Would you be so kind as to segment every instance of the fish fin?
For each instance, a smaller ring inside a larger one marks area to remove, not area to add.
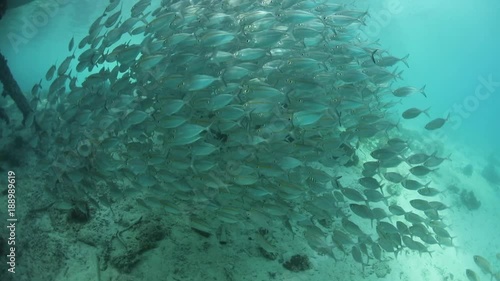
[[[366,24],[366,20],[364,19],[358,19],[359,22],[364,26],[368,25]]]
[[[374,56],[375,54],[378,50],[379,49],[376,49],[372,52],[371,57],[371,58],[374,64],[376,64],[376,61]]]
[[[424,97],[428,98],[427,97],[427,96],[425,92],[426,85],[425,85],[418,91],[424,95]]]
[[[402,70],[398,73],[397,74],[395,78],[397,78],[402,81],[404,80],[401,76],[404,71],[405,70]]]
[[[444,158],[447,160],[452,161],[452,159],[450,158],[452,154],[451,152],[449,155]]]
[[[428,107],[428,108],[422,111],[422,113],[423,113],[429,118],[430,118],[430,114],[429,116],[428,111],[429,111],[431,107]]]
[[[400,60],[409,68],[408,62],[407,61],[409,57],[409,54],[408,54]]]
[[[448,121],[450,117],[451,113],[452,112],[449,112],[445,120],[446,121]]]

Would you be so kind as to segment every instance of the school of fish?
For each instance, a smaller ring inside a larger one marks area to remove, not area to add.
[[[319,0],[248,1],[220,0],[163,1],[139,0],[130,11],[123,10],[120,0],[112,0],[81,40],[71,39],[68,46],[69,55],[47,70],[45,81],[33,86],[30,105],[37,110],[33,119],[40,127],[34,140],[39,151],[44,151],[51,182],[57,192],[88,200],[98,206],[108,207],[125,198],[133,198],[143,209],[162,210],[166,215],[183,216],[194,230],[213,234],[222,224],[227,229],[244,224],[247,229],[267,228],[270,232],[277,225],[282,225],[317,252],[334,258],[349,255],[364,268],[372,259],[381,260],[388,254],[396,256],[404,250],[430,254],[444,246],[453,246],[453,238],[440,214],[448,206],[433,198],[443,191],[432,185],[430,177],[448,157],[437,156],[437,152],[412,151],[411,144],[398,131],[399,118],[390,117],[391,108],[402,98],[420,93],[426,98],[425,87],[391,86],[402,77],[397,67],[407,65],[408,56],[396,57],[381,48],[376,41],[363,41],[357,37],[369,13],[346,5]],[[406,210],[398,203],[397,189],[414,195]],[[422,112],[428,116],[428,109],[411,108],[403,113],[403,119],[417,118]],[[440,129],[447,120],[439,117],[425,125],[427,130]],[[360,176],[354,182],[341,175],[346,168],[357,172]],[[358,152],[370,148],[367,155]]]

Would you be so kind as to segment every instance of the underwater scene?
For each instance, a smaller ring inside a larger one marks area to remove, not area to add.
[[[0,262],[0,281],[331,281],[342,280],[463,281],[500,280],[500,19],[499,1],[323,0],[0,0]]]

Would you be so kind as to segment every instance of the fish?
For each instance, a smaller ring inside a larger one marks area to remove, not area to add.
[[[387,206],[388,204],[386,199],[390,197],[385,197],[383,194],[376,190],[372,189],[364,189],[363,192],[368,202],[378,202],[383,201]]]
[[[296,10],[285,10],[284,12],[280,13],[277,14],[276,17],[279,21],[285,24],[299,24],[307,22],[319,18],[314,14],[306,11]]]
[[[96,16],[78,44],[80,52],[76,55],[74,37],[67,46],[69,51],[44,75],[50,85],[46,98],[42,95],[41,82],[33,87],[31,103],[37,110],[29,120],[36,120],[40,127],[40,140],[34,137],[30,145],[38,151],[48,151],[57,158],[57,169],[47,168],[52,182],[78,190],[83,185],[96,189],[96,183],[108,186],[117,186],[116,178],[122,179],[127,187],[114,188],[113,196],[138,196],[133,200],[147,211],[157,208],[173,216],[187,216],[189,224],[197,233],[207,236],[213,232],[213,222],[226,225],[244,222],[250,229],[258,229],[258,245],[279,256],[279,250],[270,243],[273,233],[266,230],[275,217],[293,234],[304,235],[309,246],[318,253],[335,258],[331,243],[364,267],[371,258],[382,259],[382,250],[396,255],[406,247],[421,253],[429,253],[429,244],[452,245],[452,238],[438,228],[432,233],[431,224],[441,228],[439,211],[449,208],[443,203],[410,197],[404,202],[392,197],[402,188],[419,191],[417,196],[437,194],[438,190],[409,177],[426,175],[445,160],[425,151],[417,152],[418,140],[410,141],[401,125],[389,119],[395,115],[399,98],[421,93],[425,96],[424,88],[393,86],[394,82],[403,78],[399,63],[407,64],[408,57],[390,53],[375,40],[358,39],[359,28],[369,19],[368,11],[355,9],[351,5],[309,0],[259,1],[161,1],[139,0],[128,7],[124,1],[110,0]],[[406,109],[400,122],[428,113],[424,106]],[[340,182],[340,172],[355,178],[354,182]],[[406,202],[425,215],[401,208]],[[339,226],[329,225],[337,218],[342,218]],[[123,6],[130,8],[130,13],[123,11]],[[283,243],[290,242],[285,234]]]
[[[490,262],[483,257],[479,255],[474,255],[473,258],[474,261],[479,268],[480,268],[483,273],[488,274],[493,274],[493,271],[492,271]],[[447,236],[445,235],[440,235],[443,236]],[[448,235],[449,237],[449,234]]]
[[[72,37],[69,42],[68,45],[68,51],[71,52],[73,50],[74,46],[74,37]]]
[[[430,201],[429,203],[433,209],[438,210],[436,211],[441,211],[447,209],[448,207],[448,206],[441,202],[437,201]]]
[[[404,216],[405,220],[411,223],[418,223],[427,222],[427,220],[419,215],[412,212],[406,212]]]
[[[383,174],[384,178],[389,181],[393,183],[399,183],[405,179],[407,177],[405,177],[400,174],[396,172],[387,172]]]
[[[382,188],[383,186],[383,184],[379,183],[377,180],[372,177],[361,177],[363,178],[358,179],[358,183],[359,183],[364,187],[370,189],[375,189]]]
[[[72,56],[68,56],[61,64],[57,70],[58,77],[59,76],[66,74],[66,73],[69,68],[71,62],[75,57],[74,53]]]
[[[410,200],[410,202],[409,202],[412,207],[418,210],[425,211],[431,209],[432,209],[432,207],[429,203],[428,201],[421,199],[412,199],[414,200]]]
[[[372,256],[373,254],[374,258],[380,261],[382,259],[381,255],[382,255],[381,247],[376,243],[372,243],[371,246]]]
[[[368,206],[359,204],[350,204],[349,206],[352,212],[358,216],[362,218],[368,219],[372,219],[373,217],[373,215],[370,208]]]
[[[121,10],[120,10],[109,16],[104,23],[104,27],[107,28],[111,28],[118,20],[121,14]]]
[[[338,229],[334,229],[333,231],[332,238],[335,244],[342,246],[343,245],[347,245],[354,244],[354,242],[350,236],[346,233],[343,231]]]
[[[469,281],[478,281],[480,280],[476,273],[472,270],[470,269],[466,269],[466,275]]]
[[[420,93],[425,96],[423,97],[427,97],[427,96],[425,92],[426,85],[425,85],[419,89],[418,88],[405,86],[406,87],[401,87],[393,91],[393,95],[397,97],[406,97],[413,94],[418,93]]]
[[[341,221],[342,227],[348,232],[353,235],[358,236],[366,236],[366,234],[360,229],[358,225],[348,219],[344,217],[343,217]]]
[[[214,47],[220,47],[224,45],[226,45],[230,43],[236,38],[235,34],[230,32],[219,30],[208,30],[200,39],[202,44],[206,44],[207,46]]]
[[[366,199],[358,190],[350,188],[342,188],[341,191],[344,196],[353,201],[358,202],[365,202],[366,200]]]
[[[351,250],[351,254],[352,254],[354,260],[362,265],[362,270],[364,273],[364,266],[367,265],[363,260],[361,252],[358,246],[354,245],[353,245]]]
[[[421,243],[417,241],[412,240],[410,237],[405,236],[404,235],[403,240],[405,244],[409,249],[414,250],[419,252],[419,254],[426,253],[430,253],[428,254],[432,257],[431,253],[433,252],[429,251],[427,247]]]
[[[435,225],[433,225],[432,228],[435,234],[439,237],[448,238],[452,239],[455,238],[451,236],[447,230],[443,227]],[[476,261],[476,258],[473,259]],[[481,260],[480,260],[481,262],[483,261]]]
[[[40,79],[39,83],[36,84],[32,87],[31,94],[33,97],[37,96],[39,92],[42,88],[41,83],[42,83],[42,79]]]
[[[399,230],[393,225],[390,223],[382,221],[381,221],[379,222],[378,222],[376,227],[377,233],[383,236],[390,234],[399,234]]]
[[[264,49],[260,48],[246,48],[236,51],[233,55],[237,60],[244,61],[255,61],[260,59],[265,56],[268,52]]]
[[[423,196],[433,196],[437,195],[442,192],[437,189],[426,187],[425,188],[421,188],[417,190],[418,193]]]
[[[417,117],[421,114],[423,113],[430,118],[428,112],[430,109],[430,107],[424,110],[421,110],[417,108],[411,108],[407,110],[402,113],[402,117],[405,119],[412,119]]]
[[[429,233],[429,232],[425,226],[421,223],[418,223],[414,224],[408,228],[411,234],[420,238],[427,236]]]
[[[431,172],[438,170],[436,169],[431,169],[425,166],[419,165],[421,166],[417,166],[413,167],[409,170],[413,175],[421,177],[422,176],[424,176],[430,173]]]
[[[409,57],[409,54],[402,58],[397,58],[392,56],[380,57],[380,58],[376,60],[376,65],[385,67],[390,66],[392,66],[399,62],[402,62],[409,68],[408,62],[407,61]]]
[[[221,81],[221,79],[217,77],[215,77],[208,75],[197,75],[199,74],[191,76],[185,83],[185,86],[188,91],[195,91],[202,90],[206,88],[216,81]]]
[[[421,164],[425,162],[430,158],[436,154],[438,152],[435,152],[431,155],[429,155],[425,153],[417,153],[413,154],[405,159],[406,162],[411,165],[417,165]]]
[[[386,209],[376,207],[372,209],[372,219],[377,220],[375,221],[379,222],[384,219],[388,218],[390,221],[390,215],[387,214],[385,210]]]
[[[450,154],[446,157],[438,157],[433,154],[423,163],[424,166],[429,167],[429,168],[438,166],[443,162],[446,160],[447,160],[451,161],[450,156],[451,158],[451,154]]]
[[[394,215],[399,216],[406,214],[406,211],[401,207],[397,205],[393,204],[392,203],[389,207],[389,211]]]
[[[405,188],[409,190],[418,190],[419,188],[426,187],[427,187],[432,183],[430,182],[423,184],[415,180],[410,179],[406,179],[402,181],[401,180],[401,185]]]
[[[110,0],[110,2],[104,11],[108,13],[112,11],[119,5],[120,1],[121,0]]]
[[[396,157],[397,155],[398,157],[398,153],[388,148],[383,148],[372,151],[370,154],[374,159],[380,160],[384,160]]]
[[[147,7],[151,5],[151,0],[142,0],[138,2],[134,4],[134,5],[131,9],[131,15],[132,17],[136,17],[142,14]]]
[[[324,112],[308,111],[301,111],[294,113],[292,117],[292,122],[295,127],[302,127],[315,124],[317,122],[321,119],[324,114]]]
[[[446,118],[437,118],[429,122],[425,125],[425,129],[432,131],[432,130],[436,130],[442,127],[448,120],[450,116],[450,112]]]
[[[46,73],[46,77],[45,75],[46,81],[48,81],[52,80],[52,79],[55,73],[56,69],[56,65],[55,64],[51,66]]]

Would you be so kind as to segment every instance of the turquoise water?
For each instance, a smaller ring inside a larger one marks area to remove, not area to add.
[[[60,93],[66,95],[46,106],[47,93],[55,78],[44,78],[52,64],[58,68],[69,55],[68,43],[73,37],[75,47],[88,34],[89,28],[108,6],[108,1],[36,1],[9,11],[0,22],[0,49],[20,87],[30,102],[33,85],[43,80],[35,121],[43,120],[45,133],[21,126],[22,118],[9,98],[2,98],[0,105],[11,115],[11,125],[1,124],[0,171],[15,170],[23,188],[19,193],[19,250],[24,252],[18,263],[18,275],[1,275],[14,280],[341,280],[475,280],[466,276],[465,268],[473,270],[483,280],[500,274],[499,214],[500,180],[499,126],[500,115],[499,18],[500,4],[495,1],[425,1],[387,0],[367,5],[360,1],[251,1],[224,1],[227,6],[201,1],[168,1],[179,5],[163,8],[180,14],[177,22],[152,33],[171,29],[186,36],[196,33],[195,40],[181,48],[162,49],[152,55],[193,60],[175,69],[176,61],[163,61],[150,70],[129,64],[131,79],[119,93],[113,89],[112,74],[106,83],[90,82],[90,75],[125,62],[100,61],[92,71],[77,71],[77,58],[91,46],[76,47],[67,74],[76,79],[76,89],[84,89],[84,99],[76,98],[69,85]],[[320,45],[292,44],[293,38],[258,49],[254,58],[240,50],[251,47],[241,38],[253,38],[252,31],[242,34],[245,25],[240,21],[203,27],[216,12],[225,13],[238,20],[247,11],[261,11],[277,21],[271,27],[296,36],[298,27],[316,21],[319,10],[298,7],[322,7],[343,2],[340,10],[357,12],[351,24],[310,37],[337,45],[328,35],[357,34],[342,43],[355,48],[352,53]],[[355,71],[368,69],[367,65],[402,73],[401,78],[377,85]],[[350,111],[340,98],[346,84],[375,92],[357,101],[358,111]],[[438,193],[430,198],[388,179],[387,171],[418,182]],[[410,164],[408,158],[416,153],[450,158],[426,170],[424,163]],[[126,36],[99,54],[105,61],[117,45],[143,45],[144,35]],[[295,254],[307,255],[312,269],[296,272],[287,265]],[[369,176],[363,164],[400,157],[402,164],[390,168],[378,166]],[[425,85],[426,98],[417,92],[402,98],[392,96],[396,88],[411,86],[420,89]],[[388,67],[370,61],[391,55],[400,59],[409,54],[408,66],[400,62]],[[139,1],[124,1],[105,18],[122,9],[121,23],[130,17],[130,8]],[[409,120],[401,118],[403,111],[410,108],[429,109],[428,114]],[[208,30],[225,30],[239,39],[214,40]],[[390,212],[393,204],[426,218],[421,220]],[[430,120],[449,117],[442,128],[432,131],[423,129]],[[224,76],[231,66],[244,67],[251,75]],[[402,151],[386,143],[391,137],[405,140]],[[210,62],[217,50],[231,53],[219,63]],[[332,54],[355,59],[345,64],[329,60]],[[290,57],[270,54],[277,48],[292,49]],[[413,227],[411,233],[395,227],[397,220]],[[144,13],[153,12],[163,1],[153,1]],[[447,208],[427,207],[427,201],[442,202]],[[155,16],[145,16],[145,29],[151,28]],[[290,11],[304,11],[299,18],[286,17]],[[487,258],[489,265],[473,260],[475,255]],[[132,59],[139,62],[150,53],[141,49],[142,54]],[[173,35],[167,32],[156,41],[168,41]],[[351,228],[346,220],[359,226],[364,235]],[[191,126],[170,125],[181,119]],[[21,156],[17,166],[10,150]],[[146,88],[155,78],[159,88]],[[201,23],[190,22],[193,11]],[[344,76],[354,72],[355,76],[354,83]],[[278,60],[278,68],[263,63]],[[380,101],[394,103],[381,109]],[[109,27],[98,34],[105,35],[115,27]],[[211,42],[211,47],[200,46],[201,42]],[[422,207],[415,199],[425,200]],[[463,169],[470,164],[471,173]],[[298,60],[305,56],[314,60]]]
[[[495,60],[500,43],[497,38],[499,20],[494,16],[499,7],[496,1],[482,1],[478,2],[468,1],[441,1],[437,3],[430,1],[423,1],[413,4],[409,1],[393,1],[399,8],[397,13],[391,13],[388,21],[374,19],[378,26],[382,26],[380,34],[381,41],[392,50],[411,54],[411,68],[406,71],[405,81],[418,84],[427,84],[428,99],[409,100],[409,105],[431,106],[433,115],[446,117],[447,112],[452,112],[452,124],[445,129],[451,138],[458,140],[465,145],[483,149],[487,152],[498,151],[497,130],[492,127],[498,117],[496,108],[499,108],[498,85],[500,69]],[[485,83],[480,77],[487,79],[491,76],[491,81],[498,83],[479,92],[480,99],[476,97],[476,89]],[[388,5],[381,5],[379,12],[386,15]],[[423,123],[413,123],[407,125],[418,127]]]

